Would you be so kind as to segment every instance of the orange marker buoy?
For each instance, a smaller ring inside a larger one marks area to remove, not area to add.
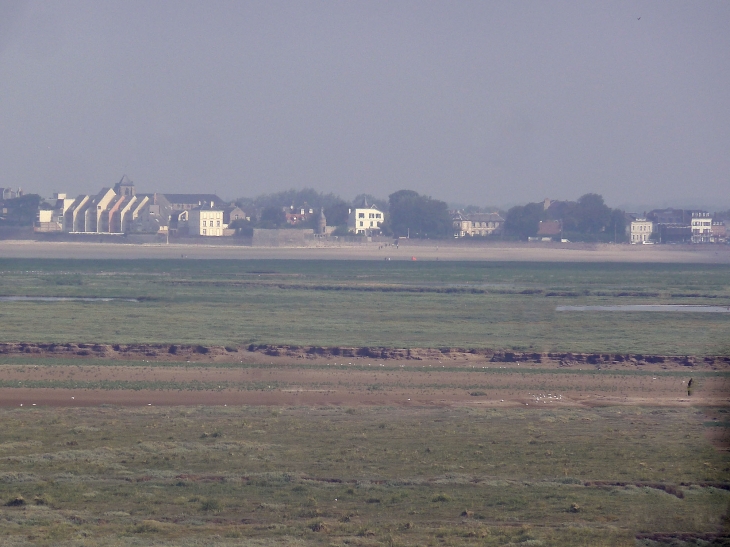
[[[416,261],[418,259],[414,256],[412,256],[411,259],[412,261]]]

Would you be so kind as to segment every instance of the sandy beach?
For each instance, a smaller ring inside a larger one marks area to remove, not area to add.
[[[483,244],[467,244],[449,241],[405,241],[398,246],[369,243],[358,245],[328,245],[305,247],[256,247],[236,245],[220,245],[165,243],[139,244],[76,242],[46,242],[26,240],[2,240],[0,244],[0,258],[106,259],[266,259],[333,260],[414,260],[576,262],[688,263],[719,264],[730,264],[730,246],[722,245],[645,245],[637,246],[622,244],[550,244],[507,242]]]

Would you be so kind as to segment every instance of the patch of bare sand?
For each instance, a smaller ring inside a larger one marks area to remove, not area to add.
[[[288,392],[282,390],[259,392],[224,390],[220,391],[200,390],[97,390],[2,388],[0,392],[0,407],[91,407],[104,405],[125,406],[318,406],[328,405],[350,407],[367,406],[423,407],[530,407],[542,409],[561,407],[632,406],[676,407],[703,406],[727,407],[730,403],[726,397],[697,396],[690,399],[675,396],[653,397],[598,397],[583,395],[574,398],[566,397],[561,401],[548,404],[530,403],[531,398],[525,394],[519,395],[495,392],[491,396],[476,400],[465,394],[453,391],[441,390],[427,395],[407,390],[387,393],[373,394],[361,391],[305,391]],[[501,400],[495,397],[508,397]]]
[[[581,370],[504,368],[498,364],[485,364],[480,367],[448,366],[437,363],[421,363],[420,367],[402,366],[389,362],[387,366],[339,365],[304,367],[290,362],[251,367],[189,366],[147,366],[118,364],[100,365],[91,364],[46,366],[40,365],[0,365],[3,380],[18,386],[0,389],[0,406],[97,406],[103,404],[138,406],[198,405],[355,406],[367,405],[406,406],[465,406],[480,407],[519,406],[544,408],[570,406],[687,406],[730,407],[730,380],[724,375],[707,375],[695,380],[692,396],[687,396],[687,382],[693,371],[682,374],[592,374]],[[129,384],[129,388],[99,389],[104,383]],[[26,387],[32,383],[57,384],[58,388]]]
[[[253,247],[234,245],[174,244],[139,244],[72,242],[49,242],[26,240],[1,240],[0,245],[0,258],[23,258],[138,259],[143,258],[164,259],[283,259],[338,260],[432,260],[574,262],[730,263],[730,246],[716,245],[675,246],[671,245],[636,246],[621,244],[570,244],[503,242],[468,244],[448,241],[434,242],[403,242],[398,248],[375,243],[365,243],[358,245],[326,245],[307,247]]]

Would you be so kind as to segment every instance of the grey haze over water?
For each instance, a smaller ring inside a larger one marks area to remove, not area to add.
[[[0,0],[0,184],[48,195],[54,191],[95,192],[127,174],[142,192],[216,192],[227,199],[292,188],[310,187],[350,198],[365,191],[382,197],[405,187],[451,202],[504,206],[543,199],[574,199],[587,192],[601,192],[609,205],[636,209],[652,206],[730,207],[730,2],[618,2],[448,2],[372,1],[350,2],[30,1]]]

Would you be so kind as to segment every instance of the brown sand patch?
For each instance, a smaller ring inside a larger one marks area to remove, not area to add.
[[[580,244],[501,242],[473,243],[446,241],[404,241],[396,248],[392,246],[384,247],[376,242],[353,245],[325,244],[309,247],[251,247],[235,245],[216,245],[173,243],[136,244],[85,242],[53,242],[22,240],[0,240],[0,256],[10,258],[34,258],[135,259],[140,258],[163,259],[178,259],[182,257],[193,259],[288,259],[321,260],[410,260],[413,256],[420,260],[443,260],[575,262],[730,263],[730,249],[721,245],[658,245],[648,246],[601,244]]]
[[[352,406],[369,405],[418,406],[530,406],[534,407],[638,405],[647,406],[728,406],[730,402],[730,380],[724,375],[704,376],[689,398],[685,387],[691,374],[627,374],[623,368],[615,374],[580,369],[568,370],[558,366],[539,369],[487,362],[420,362],[407,365],[396,361],[366,363],[360,360],[326,364],[267,363],[259,365],[223,366],[181,363],[177,366],[129,365],[120,360],[114,364],[86,364],[80,359],[78,365],[44,365],[44,358],[32,359],[26,364],[0,365],[5,387],[0,390],[0,406],[91,406],[104,404],[127,405],[256,405],[304,406],[329,405]]]

